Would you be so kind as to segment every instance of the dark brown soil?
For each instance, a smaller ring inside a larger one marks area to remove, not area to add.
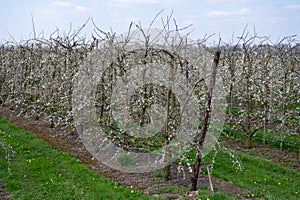
[[[11,199],[10,195],[6,190],[5,192],[4,185],[4,184],[2,180],[0,178],[0,200],[10,200]]]
[[[190,197],[191,200],[196,195],[193,193],[179,194],[175,192],[154,194],[154,191],[158,191],[167,186],[176,186],[180,187],[183,186],[189,188],[190,180],[188,173],[186,173],[184,177],[183,173],[178,173],[176,169],[176,164],[171,164],[172,172],[170,180],[165,182],[159,177],[157,172],[140,174],[133,174],[121,172],[106,166],[92,157],[81,142],[76,133],[67,135],[63,133],[62,129],[58,127],[54,128],[50,128],[48,123],[31,119],[17,113],[6,107],[0,107],[0,114],[10,122],[24,129],[33,133],[53,146],[58,149],[72,154],[78,158],[89,168],[97,172],[111,180],[115,181],[127,186],[131,186],[141,191],[145,194],[155,197],[162,197],[166,199],[181,199],[184,197]],[[251,191],[235,186],[231,183],[223,180],[212,177],[212,180],[215,191],[226,193],[241,194],[250,192]],[[263,152],[271,152],[273,157],[268,160],[279,161],[279,162],[285,158],[292,158],[297,160],[297,154],[295,153],[279,152],[275,148],[264,147],[260,145],[253,147],[261,152],[258,156],[268,155]],[[225,145],[233,149],[247,153],[252,152],[249,150],[240,149],[240,144],[236,144],[235,140],[228,140]],[[207,187],[208,183],[208,177],[202,174],[197,185]],[[9,199],[9,194],[1,188],[0,191],[0,199]],[[299,169],[300,164],[299,161],[297,164],[293,164],[293,168]],[[0,183],[0,189],[3,184]]]

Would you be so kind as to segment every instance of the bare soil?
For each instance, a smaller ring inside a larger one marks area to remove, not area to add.
[[[10,194],[6,191],[5,192],[4,185],[4,184],[2,180],[0,178],[0,200],[10,200],[11,198]]]
[[[91,154],[86,149],[76,133],[70,134],[64,134],[61,127],[50,128],[48,123],[38,120],[38,121],[24,116],[6,107],[0,107],[0,114],[9,121],[25,130],[30,131],[57,149],[60,150],[71,153],[79,159],[89,168],[99,173],[103,176],[113,181],[115,181],[127,186],[131,186],[147,195],[154,197],[161,197],[165,199],[181,199],[184,197],[189,197],[193,200],[196,194],[192,193],[179,194],[175,192],[156,192],[168,186],[176,186],[180,187],[183,186],[189,188],[190,182],[190,177],[188,173],[178,173],[176,164],[171,164],[171,171],[172,173],[169,181],[162,181],[161,177],[157,176],[158,172],[155,172],[139,174],[126,173],[110,168],[93,158]],[[225,193],[242,194],[251,192],[249,190],[236,186],[229,182],[212,177],[212,181],[215,191]],[[288,160],[287,158],[297,159],[297,154],[292,152],[278,152],[277,149],[263,146],[255,144],[254,148],[261,152],[260,156],[266,155],[268,154],[263,152],[271,152],[273,157],[268,160],[277,161]],[[230,148],[247,153],[249,153],[249,150],[245,150],[233,140],[226,141],[225,145]],[[3,188],[4,183],[0,182],[0,199],[3,200],[10,199],[10,196]],[[202,173],[197,185],[207,187],[208,185],[208,177]],[[300,162],[296,163],[291,166],[299,170]]]

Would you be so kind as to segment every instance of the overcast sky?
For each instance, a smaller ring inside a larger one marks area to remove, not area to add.
[[[250,31],[253,31],[253,26],[260,36],[271,36],[273,42],[285,36],[297,35],[297,39],[300,39],[300,0],[2,0],[0,4],[1,27],[0,32],[0,42],[10,39],[10,34],[16,40],[27,39],[33,36],[32,31],[32,15],[34,22],[36,34],[43,33],[46,38],[58,28],[61,33],[66,32],[70,29],[70,23],[74,29],[80,27],[89,17],[93,18],[98,27],[105,31],[113,30],[118,33],[127,32],[130,22],[141,23],[143,27],[147,27],[158,12],[164,10],[154,26],[161,27],[161,18],[166,19],[173,11],[173,15],[179,27],[184,27],[188,25],[193,24],[189,31],[194,30],[191,35],[192,39],[196,39],[203,38],[205,34],[209,35],[215,33],[221,36],[223,41],[230,41],[234,33],[234,38],[240,35],[247,24]],[[83,32],[88,38],[93,31],[93,26],[90,22]]]

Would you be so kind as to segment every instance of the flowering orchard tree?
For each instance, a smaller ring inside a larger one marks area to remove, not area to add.
[[[297,51],[299,44],[295,44],[293,39],[290,37],[285,38],[277,44],[273,45],[269,45],[266,37],[251,36],[244,34],[240,39],[237,44],[225,49],[222,71],[224,84],[229,92],[228,98],[229,110],[228,108],[229,117],[235,128],[243,134],[246,148],[251,148],[251,139],[259,129],[264,128],[264,139],[267,133],[267,129],[274,129],[281,132],[281,140],[282,142],[286,134],[295,131],[299,123],[299,118],[298,114],[299,106],[299,89],[299,75],[299,51]]]

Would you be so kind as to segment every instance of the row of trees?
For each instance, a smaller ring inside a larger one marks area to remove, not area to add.
[[[287,37],[275,44],[271,44],[267,43],[267,38],[255,36],[243,35],[237,44],[224,49],[224,55],[222,71],[226,88],[229,93],[228,98],[228,109],[229,118],[236,124],[236,128],[244,134],[245,140],[245,147],[251,148],[251,138],[259,129],[263,129],[265,133],[267,129],[278,130],[281,134],[280,140],[283,141],[286,134],[290,134],[299,133],[300,102],[299,98],[300,76],[300,46],[293,37]]]
[[[251,138],[257,130],[270,128],[282,132],[282,141],[287,133],[299,133],[299,79],[300,45],[291,37],[287,37],[275,44],[268,44],[265,38],[243,35],[237,44],[229,45],[223,47],[224,52],[222,56],[221,71],[228,94],[228,101],[229,117],[239,125],[235,127],[245,135],[245,146],[251,147]],[[51,127],[67,122],[72,127],[72,109],[71,104],[73,80],[82,61],[91,50],[95,49],[100,44],[98,39],[88,40],[72,36],[60,36],[46,40],[29,40],[21,44],[6,43],[1,45],[0,51],[1,81],[1,100],[4,105],[8,105],[27,115],[32,116],[37,119],[41,116],[48,118]],[[236,108],[240,109],[237,114]]]
[[[72,127],[72,90],[74,77],[82,60],[91,49],[92,44],[84,39],[77,38],[69,36],[58,36],[49,40],[41,39],[35,39],[26,41],[18,44],[10,43],[2,44],[0,48],[1,84],[0,90],[1,92],[1,103],[14,109],[21,113],[38,120],[40,118],[48,121],[50,127],[58,126],[63,124]]]
[[[199,84],[194,91],[204,111],[198,114],[206,120],[200,119],[202,131],[195,139],[200,146],[195,163],[193,188],[195,188],[201,161],[202,146],[208,122],[210,107],[205,107],[212,96],[212,88],[204,82],[198,82],[197,76],[209,71],[215,50],[215,47],[205,47],[207,37],[194,43],[190,46],[181,44],[188,40],[178,34],[178,30],[172,31],[165,26],[159,34],[164,33],[165,43],[172,46],[159,46],[156,50],[152,44],[162,42],[155,39],[150,42],[150,33],[145,33],[141,27],[137,26],[138,31],[143,39],[143,44],[136,50],[128,49],[128,44],[140,42],[132,40],[133,35],[128,34],[125,38],[125,43],[120,43],[114,33],[106,33],[95,27],[97,35],[89,40],[80,36],[77,30],[73,34],[52,36],[50,39],[38,38],[17,43],[8,42],[0,45],[0,94],[1,104],[38,120],[47,120],[50,127],[61,126],[65,127],[66,133],[71,133],[75,129],[72,99],[74,83],[77,77],[81,65],[89,63],[88,54],[94,51],[103,56],[104,64],[112,67],[112,71],[108,70],[106,80],[114,80],[116,70],[113,67],[119,66],[130,72],[130,64],[146,65],[150,62],[155,63],[159,59],[165,60],[167,66],[177,68],[187,78],[182,84]],[[213,66],[218,67],[218,73],[222,75],[224,88],[227,93],[228,109],[227,121],[244,134],[246,148],[250,148],[253,135],[260,129],[264,129],[266,134],[268,129],[280,130],[282,142],[286,134],[299,133],[300,104],[299,99],[300,46],[293,37],[287,37],[273,45],[267,38],[256,35],[250,35],[245,31],[235,44],[227,44],[220,47],[222,55],[219,50]],[[168,87],[163,89],[161,93],[166,95],[161,104],[166,104],[166,115],[167,123],[168,118],[173,97],[172,86],[170,82]],[[102,94],[100,89],[100,116],[107,116],[106,109],[110,102],[110,98]],[[164,142],[169,142],[168,130],[170,125],[166,123],[163,132]],[[147,108],[143,102],[141,109],[131,108],[139,116],[140,109],[145,112]],[[146,113],[142,112],[142,121],[138,121],[142,126],[147,122]],[[113,83],[98,84],[106,88],[112,87]],[[168,178],[170,167],[164,168],[165,177]],[[144,96],[148,102],[146,92],[135,95]],[[168,41],[171,34],[177,41]],[[109,55],[114,55],[113,60],[110,64],[110,59]],[[148,87],[154,91],[159,90],[154,87]],[[169,70],[169,77],[174,76]],[[153,98],[153,94],[148,96]]]

